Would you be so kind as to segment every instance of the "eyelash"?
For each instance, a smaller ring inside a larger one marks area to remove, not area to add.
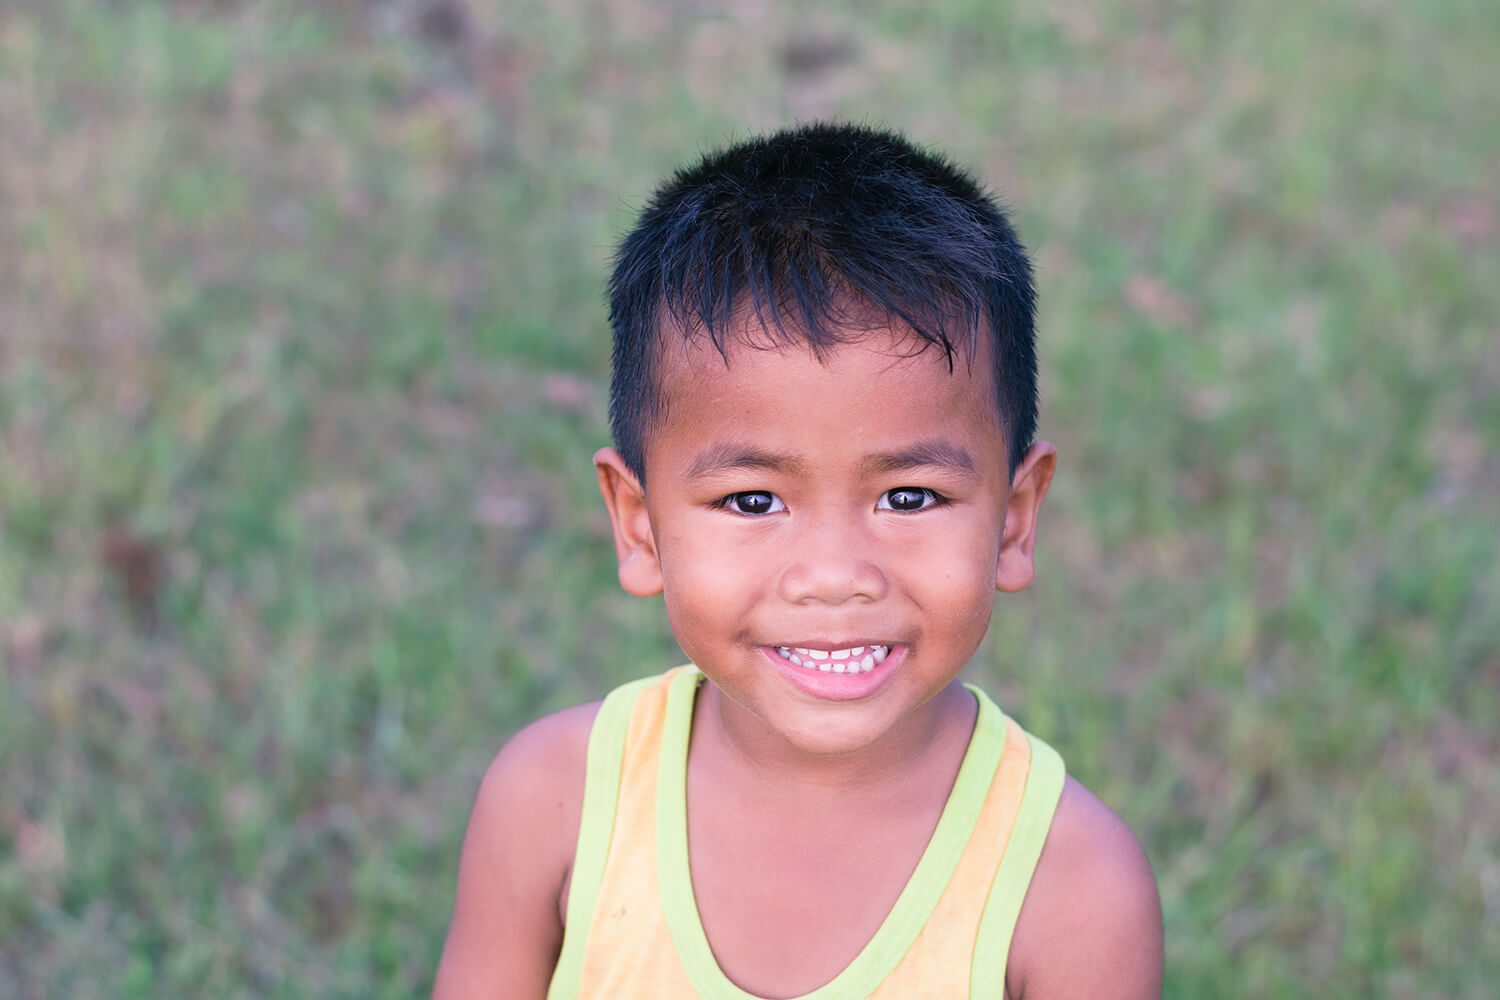
[[[914,513],[948,505],[952,501],[930,488],[914,487],[898,487],[882,493],[876,508],[897,513]],[[752,490],[732,493],[718,499],[711,504],[711,509],[724,510],[746,517],[757,517],[785,511],[784,501],[769,491]],[[895,493],[908,493],[921,494],[926,503],[916,508],[897,508],[888,504],[888,498]],[[773,508],[779,503],[781,508],[755,512],[736,509],[742,497],[770,497],[770,504]]]
[[[877,505],[877,509],[888,509],[898,513],[913,513],[947,505],[950,501],[944,496],[929,488],[915,487],[899,487],[887,491],[881,495],[881,500],[886,501],[892,494],[901,493],[911,493],[922,494],[925,500],[931,501],[916,509],[903,509],[899,510],[893,506],[883,507]]]
[[[735,505],[740,498],[755,496],[770,498],[772,505],[781,504],[781,510],[785,510],[785,504],[775,494],[768,491],[751,490],[732,493],[718,499],[711,504],[712,509],[721,509],[745,517],[758,517],[767,514],[781,512],[776,510],[753,512],[736,509]]]

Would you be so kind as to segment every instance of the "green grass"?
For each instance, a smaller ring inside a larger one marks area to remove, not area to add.
[[[1484,3],[1017,3],[773,5],[678,8],[621,1],[473,5],[457,40],[444,40],[421,2],[21,2],[0,7],[0,928],[0,996],[407,996],[427,989],[447,921],[462,827],[478,774],[499,744],[526,720],[673,661],[659,605],[620,594],[588,455],[605,440],[603,274],[610,245],[662,172],[729,137],[803,117],[838,115],[896,125],[973,166],[1011,202],[1040,263],[1045,432],[1062,450],[1031,592],[1003,602],[975,673],[1137,829],[1158,869],[1168,930],[1168,996],[1489,997],[1500,974],[1500,551],[1494,527],[1499,479],[1500,125],[1492,95],[1500,22]]]

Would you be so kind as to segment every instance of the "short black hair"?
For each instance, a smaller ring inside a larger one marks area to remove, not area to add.
[[[690,337],[706,333],[725,358],[731,321],[748,304],[775,346],[804,342],[818,355],[872,327],[868,315],[906,324],[926,346],[941,347],[951,369],[955,352],[972,363],[985,332],[991,334],[995,395],[1012,475],[1032,442],[1036,424],[1035,297],[1030,260],[1003,211],[972,177],[939,154],[917,148],[899,135],[860,125],[814,122],[737,143],[677,172],[658,189],[618,248],[608,289],[613,342],[610,417],[615,446],[644,485],[646,437],[663,411],[663,387],[656,381],[668,322]]]

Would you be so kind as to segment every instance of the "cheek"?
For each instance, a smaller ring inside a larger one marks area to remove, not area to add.
[[[665,539],[659,551],[665,583],[664,602],[672,630],[685,651],[691,652],[690,647],[711,639],[714,634],[731,632],[747,605],[753,602],[758,586],[757,570],[751,559],[732,545],[718,544],[710,533],[688,533]]]
[[[993,613],[996,592],[995,583],[995,566],[969,558],[954,565],[952,574],[947,578],[940,594],[933,595],[933,604],[940,606],[940,613],[947,622],[952,635],[963,644],[976,646],[987,630]]]
[[[953,621],[964,621],[978,617],[987,622],[992,610],[998,561],[997,545],[975,544],[958,544],[928,545],[912,559],[910,577],[914,582],[914,589],[920,594],[919,601],[934,614],[941,614]]]
[[[992,568],[998,564],[1002,527],[998,520],[983,516],[984,512],[978,509],[945,511],[946,517],[934,517],[931,522],[915,524],[908,528],[902,524],[887,530],[880,541],[891,556],[908,565],[915,561],[939,570],[946,576],[964,576],[983,571],[986,564]]]

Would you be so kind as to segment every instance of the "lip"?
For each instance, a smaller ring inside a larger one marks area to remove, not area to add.
[[[815,698],[832,701],[850,701],[868,697],[882,686],[904,659],[907,647],[903,644],[856,639],[849,641],[830,642],[826,640],[799,641],[780,644],[795,647],[830,650],[851,648],[855,646],[886,645],[890,649],[885,659],[868,672],[842,674],[812,670],[798,666],[781,657],[774,646],[761,646],[761,651],[774,668],[796,688]]]

